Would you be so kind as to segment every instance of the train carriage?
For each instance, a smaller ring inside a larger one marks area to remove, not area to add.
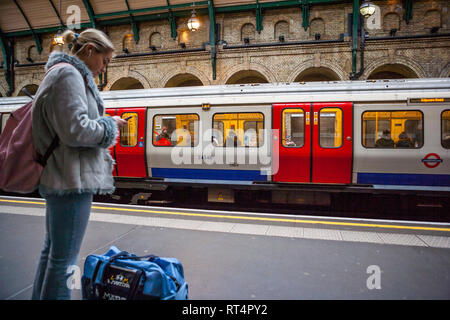
[[[447,205],[450,189],[450,79],[407,79],[401,80],[351,81],[241,85],[149,89],[102,92],[108,114],[130,118],[111,152],[116,161],[114,172],[118,189],[139,192],[144,191],[203,187],[208,192],[210,201],[235,202],[237,190],[264,190],[273,203],[330,204],[334,198],[331,194],[354,192],[395,192],[415,191],[440,193]],[[27,102],[28,98],[0,98],[1,123],[3,127],[9,113]]]

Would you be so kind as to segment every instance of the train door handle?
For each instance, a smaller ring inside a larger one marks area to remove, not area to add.
[[[352,137],[348,136],[347,136],[346,140],[349,141],[353,140],[352,139]]]

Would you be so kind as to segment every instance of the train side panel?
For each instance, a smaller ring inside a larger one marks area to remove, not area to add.
[[[393,188],[408,189],[415,188],[419,189],[423,188],[441,190],[450,190],[450,150],[443,147],[441,143],[441,116],[443,111],[450,107],[442,106],[414,106],[403,104],[390,104],[368,105],[361,104],[355,107],[355,120],[354,124],[355,138],[355,150],[354,159],[353,182],[360,184],[372,184],[376,188]],[[405,143],[399,141],[404,137]],[[377,141],[384,140],[383,144]]]
[[[209,110],[204,110],[200,107],[178,108],[149,108],[147,116],[147,148],[146,152],[149,176],[156,178],[163,178],[167,181],[206,181],[219,184],[225,181],[233,181],[250,183],[254,181],[266,181],[270,178],[265,169],[271,169],[271,139],[262,136],[263,132],[258,129],[271,128],[271,106],[223,106],[219,107],[211,106]],[[269,153],[265,158],[261,158],[259,152],[264,147]],[[167,131],[167,135],[163,134],[163,130]]]

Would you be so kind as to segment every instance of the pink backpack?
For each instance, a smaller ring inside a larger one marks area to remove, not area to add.
[[[27,193],[33,192],[38,187],[41,174],[45,166],[48,159],[58,144],[59,140],[56,135],[44,156],[41,156],[36,152],[33,141],[32,130],[32,100],[22,107],[12,112],[6,123],[6,125],[0,136],[0,189],[8,192]],[[69,63],[58,63],[50,68],[46,73],[58,66],[65,65]]]

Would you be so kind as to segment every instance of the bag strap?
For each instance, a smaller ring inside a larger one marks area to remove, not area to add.
[[[49,158],[53,152],[59,144],[59,139],[57,135],[53,138],[53,139],[50,145],[46,151],[46,152],[43,157],[39,154],[37,154],[37,158],[36,161],[44,167],[45,167]]]
[[[138,256],[132,255],[126,251],[122,251],[110,257],[109,262],[113,262],[114,260],[121,259],[126,259],[139,260],[143,259],[148,258],[148,261],[152,262],[156,259],[160,257],[157,256],[152,254],[143,256]]]

